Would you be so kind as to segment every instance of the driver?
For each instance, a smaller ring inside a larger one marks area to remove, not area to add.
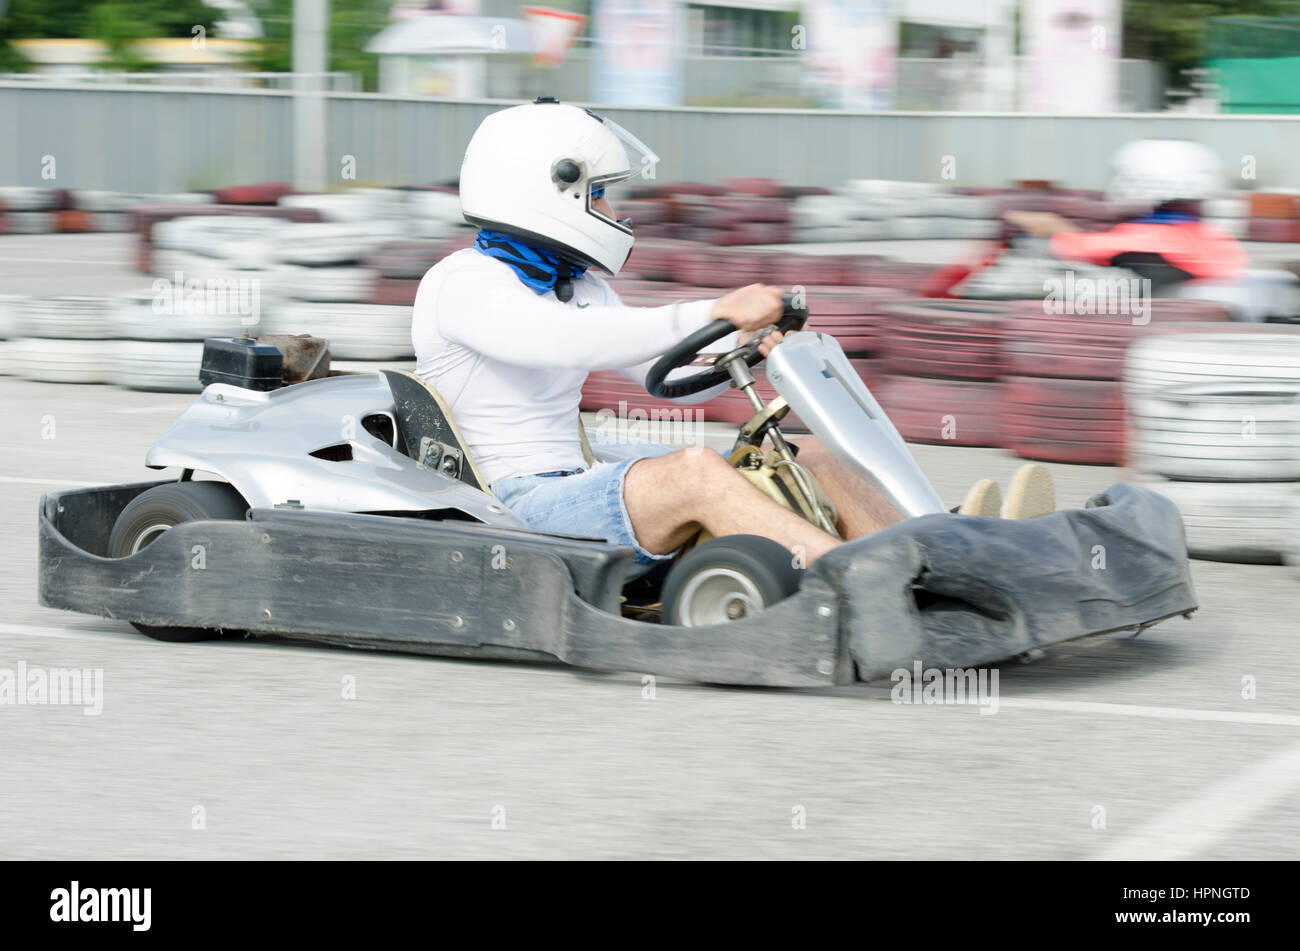
[[[1149,140],[1132,141],[1118,150],[1112,160],[1107,199],[1132,208],[1139,213],[1105,232],[1080,233],[1070,221],[1052,212],[1008,211],[1003,218],[1033,237],[1051,237],[1050,251],[1059,259],[1122,267],[1152,281],[1153,293],[1159,295],[1183,281],[1198,278],[1235,279],[1243,273],[1248,258],[1235,238],[1201,220],[1201,203],[1221,188],[1222,178],[1217,155],[1205,146],[1188,140]]]
[[[657,156],[609,118],[546,97],[487,116],[468,144],[459,181],[464,218],[480,228],[474,247],[451,254],[425,274],[415,300],[412,332],[419,375],[443,394],[492,493],[530,526],[541,531],[601,537],[632,549],[642,567],[668,559],[702,527],[714,535],[755,534],[773,539],[810,563],[840,541],[761,493],[716,452],[696,446],[677,451],[642,442],[626,459],[586,466],[579,428],[579,398],[589,370],[614,369],[643,385],[648,370],[663,352],[713,320],[727,319],[738,331],[721,346],[738,346],[781,319],[782,289],[755,283],[713,299],[646,308],[625,307],[597,270],[616,276],[634,246],[631,221],[616,219],[606,188],[652,170]],[[799,460],[812,471],[838,508],[840,535],[850,538],[878,530],[903,518],[878,493],[811,438],[800,440]],[[1055,509],[1050,480],[1041,465],[1023,479],[1023,518]],[[962,511],[997,516],[997,485],[983,479]],[[764,357],[781,340],[773,330],[759,345]],[[699,402],[722,392],[720,387],[686,398]]]

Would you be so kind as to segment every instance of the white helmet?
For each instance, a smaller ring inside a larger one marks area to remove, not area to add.
[[[462,213],[471,224],[512,235],[616,275],[627,260],[634,242],[630,219],[617,221],[595,211],[592,192],[650,170],[659,157],[619,125],[586,109],[561,104],[549,97],[539,97],[534,103],[508,108],[485,117],[473,136],[465,153],[459,184]]]
[[[1111,163],[1111,177],[1106,196],[1113,201],[1141,203],[1154,207],[1172,201],[1199,201],[1209,198],[1222,187],[1222,176],[1217,155],[1208,147],[1192,141],[1149,139],[1128,143],[1116,152]]]

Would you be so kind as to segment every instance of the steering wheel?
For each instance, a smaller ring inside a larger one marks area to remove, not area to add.
[[[731,322],[725,319],[718,319],[693,333],[668,350],[651,368],[646,376],[645,387],[651,396],[662,399],[673,399],[698,393],[728,380],[730,376],[725,367],[714,366],[684,378],[668,382],[666,377],[673,370],[693,363],[705,347],[723,338],[737,329]],[[795,304],[791,296],[785,295],[783,299],[783,315],[774,328],[783,333],[800,330],[808,318],[807,304]],[[747,366],[752,367],[764,358],[758,348],[763,335],[757,335],[745,345],[743,358]]]

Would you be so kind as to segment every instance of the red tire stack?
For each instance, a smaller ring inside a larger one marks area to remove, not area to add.
[[[1201,301],[1152,299],[1148,322],[1135,324],[1130,316],[1078,316],[1045,314],[1042,300],[1017,302],[1004,327],[1003,362],[1005,370],[1003,428],[1006,448],[1024,458],[1066,463],[1122,464],[1125,452],[1122,380],[1125,351],[1130,343],[1147,334],[1166,332],[1188,322],[1203,324],[1229,318],[1222,305]]]
[[[293,194],[293,188],[290,183],[280,182],[274,182],[217,189],[214,194],[219,204],[240,205],[273,206],[283,197]]]
[[[448,242],[431,240],[402,240],[385,243],[362,260],[362,266],[377,272],[369,303],[407,306],[413,304],[420,281],[429,268],[457,248],[451,247]]]
[[[1247,240],[1269,242],[1300,242],[1300,196],[1284,193],[1254,193],[1249,196],[1250,217],[1247,226]]]
[[[909,294],[920,294],[938,267],[933,265],[895,260],[876,256],[865,255],[857,257],[851,265],[847,265],[846,283],[860,286],[885,288]]]
[[[755,414],[743,392],[733,388],[703,403],[687,404],[652,398],[642,386],[612,371],[593,371],[588,377],[582,393],[581,408],[590,411],[612,410],[616,412],[675,413],[679,419],[683,410],[691,410],[693,419],[712,422],[743,423]],[[640,281],[626,281],[619,279],[614,285],[624,305],[636,307],[659,307],[676,302],[706,299],[721,296],[718,288]],[[767,380],[760,365],[754,371],[759,394],[766,402],[776,396],[775,390]],[[798,421],[788,415],[787,424],[797,428]]]
[[[909,441],[950,445],[995,447],[1001,445],[998,377],[1001,373],[1000,343],[1004,324],[1012,306],[1001,302],[953,300],[917,300],[897,303],[885,309],[890,327],[883,338],[883,365],[888,374],[876,396],[902,436]]]

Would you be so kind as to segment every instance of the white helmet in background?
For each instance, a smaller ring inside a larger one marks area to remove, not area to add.
[[[1111,178],[1107,191],[1108,199],[1119,202],[1144,204],[1154,207],[1174,201],[1201,201],[1211,197],[1222,188],[1222,173],[1217,155],[1209,148],[1199,143],[1181,140],[1148,139],[1128,143],[1116,152],[1111,163]]]
[[[465,153],[459,184],[462,213],[469,223],[507,234],[616,275],[627,260],[634,242],[630,219],[617,221],[599,213],[593,206],[593,189],[599,196],[608,185],[629,180],[659,160],[652,151],[616,123],[583,108],[561,104],[549,97],[541,97],[533,103],[509,108],[486,116],[474,134]]]

